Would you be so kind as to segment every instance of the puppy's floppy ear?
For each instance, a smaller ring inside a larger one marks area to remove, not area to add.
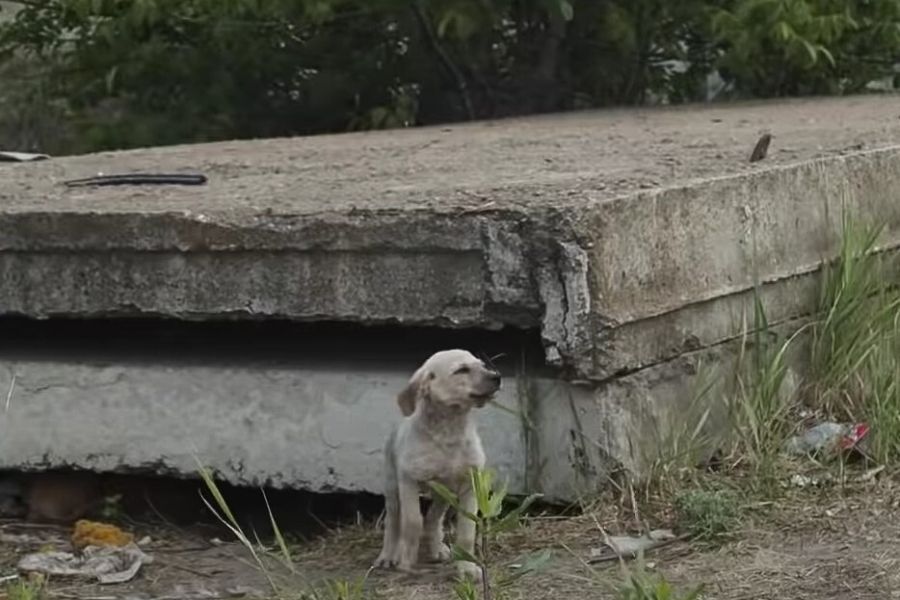
[[[427,385],[427,371],[423,365],[413,375],[405,388],[398,394],[397,401],[404,416],[410,416],[415,411],[416,401],[422,391],[422,387]]]

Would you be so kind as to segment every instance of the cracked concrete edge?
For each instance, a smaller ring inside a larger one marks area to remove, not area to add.
[[[715,178],[600,203],[581,212],[574,226],[581,237],[590,239],[593,294],[603,300],[603,311],[612,322],[621,323],[661,315],[694,303],[752,289],[757,283],[781,279],[815,268],[822,260],[835,257],[840,242],[841,210],[846,207],[856,219],[876,220],[886,226],[885,239],[888,243],[900,241],[900,204],[896,200],[900,186],[900,148],[888,148],[761,170],[754,173]]]
[[[711,180],[598,204],[574,219],[575,237],[592,240],[582,246],[589,256],[592,331],[588,343],[571,340],[570,351],[577,356],[592,354],[593,361],[578,361],[584,377],[598,381],[669,360],[687,352],[733,338],[740,333],[740,318],[758,287],[773,322],[813,313],[820,266],[838,255],[841,235],[841,214],[844,209],[858,221],[883,225],[882,250],[900,248],[900,148],[890,148]]]
[[[42,317],[174,316],[182,319],[231,318],[279,318],[497,329],[506,326],[541,329],[548,362],[573,379],[603,380],[614,374],[671,359],[687,349],[734,336],[734,329],[718,311],[733,311],[736,296],[744,295],[759,281],[778,286],[835,254],[840,207],[849,206],[865,217],[883,216],[888,244],[900,243],[900,205],[894,200],[900,185],[900,148],[890,148],[694,182],[687,185],[605,201],[519,211],[437,214],[428,210],[337,213],[311,215],[148,213],[144,214],[0,213],[0,309],[3,313]],[[663,332],[677,333],[663,345],[655,341]],[[797,303],[787,302],[787,315],[797,311]]]
[[[541,333],[545,346],[547,364],[557,367],[573,369],[577,372],[583,372],[591,366],[584,361],[591,355],[583,351],[592,343],[590,334],[591,296],[588,284],[588,255],[573,241],[552,241],[550,246],[535,261],[534,266],[539,294],[544,308],[541,325]]]

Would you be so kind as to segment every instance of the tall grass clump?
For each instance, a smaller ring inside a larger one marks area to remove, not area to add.
[[[900,336],[900,328],[895,318],[891,331],[885,333],[886,339],[880,342],[868,356],[862,370],[866,384],[865,401],[859,411],[861,420],[869,422],[871,431],[867,450],[870,457],[880,464],[888,464],[897,460],[900,455],[900,344],[897,340]]]
[[[789,372],[787,361],[788,354],[794,342],[802,332],[802,328],[789,337],[780,336],[771,328],[761,299],[755,294],[752,326],[744,325],[740,349],[736,362],[732,394],[727,395],[728,409],[733,438],[732,456],[735,464],[748,463],[754,474],[766,478],[774,476],[777,460],[787,438],[793,431],[791,413],[795,400],[792,389],[787,380]]]
[[[839,256],[834,262],[825,264],[818,308],[819,317],[815,325],[812,346],[811,367],[817,402],[829,414],[841,419],[854,419],[863,416],[870,384],[868,377],[874,368],[877,372],[885,367],[885,356],[876,356],[894,343],[896,314],[900,306],[900,296],[893,281],[895,261],[875,252],[882,227],[861,225],[844,214],[843,231]]]
[[[845,214],[843,218],[843,234],[838,259],[824,267],[817,319],[814,329],[811,357],[814,404],[832,418],[843,421],[867,421],[870,425],[870,455],[879,462],[886,463],[900,456],[900,389],[897,382],[900,377],[900,291],[897,286],[897,261],[895,257],[878,251],[877,244],[883,227],[862,225],[854,221]]]

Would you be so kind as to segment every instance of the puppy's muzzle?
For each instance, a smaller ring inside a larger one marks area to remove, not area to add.
[[[478,408],[482,407],[493,398],[494,394],[500,389],[502,381],[501,375],[495,371],[488,371],[485,375],[484,383],[476,393],[472,393],[471,396],[475,404]]]

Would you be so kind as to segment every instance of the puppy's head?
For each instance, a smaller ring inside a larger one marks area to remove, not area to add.
[[[465,350],[445,350],[432,355],[415,373],[406,387],[398,396],[398,403],[404,416],[410,416],[415,410],[417,399],[440,403],[446,406],[467,410],[473,407],[483,407],[499,389],[501,384],[501,377],[499,373],[485,366],[483,362]]]

